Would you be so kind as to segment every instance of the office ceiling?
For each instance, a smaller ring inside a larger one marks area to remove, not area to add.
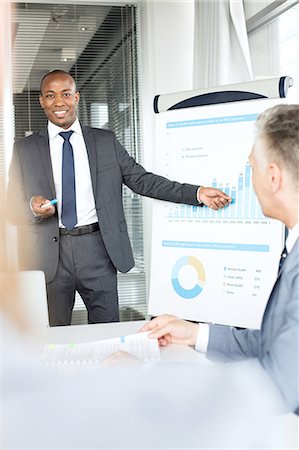
[[[35,4],[23,3],[17,3],[13,12],[12,29],[13,61],[13,85],[14,93],[21,93],[25,91],[38,91],[41,79],[46,72],[55,69],[62,69],[68,71],[73,67],[75,62],[80,56],[110,11],[111,7],[90,5],[86,6],[80,5]]]

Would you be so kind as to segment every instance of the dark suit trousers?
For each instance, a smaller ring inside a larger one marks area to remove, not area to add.
[[[88,323],[97,323],[118,321],[119,317],[117,287],[117,273],[107,253],[101,237],[100,230],[92,233],[79,236],[61,235],[59,246],[59,263],[57,272],[53,281],[47,285],[48,305],[50,326],[69,325],[75,300],[75,292],[78,291],[84,302],[88,312]]]

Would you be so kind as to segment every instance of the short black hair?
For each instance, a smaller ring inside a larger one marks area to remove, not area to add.
[[[56,69],[51,71],[50,71],[44,75],[40,83],[40,94],[42,94],[42,88],[44,80],[50,75],[56,75],[62,74],[70,76],[73,80],[74,81],[76,90],[77,90],[76,86],[76,82],[72,75],[70,73],[60,69]]]

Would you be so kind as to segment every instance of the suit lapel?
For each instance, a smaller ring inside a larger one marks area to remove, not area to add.
[[[38,143],[39,149],[39,153],[41,157],[43,168],[46,175],[48,179],[52,193],[52,195],[53,199],[56,195],[55,191],[55,187],[53,175],[51,158],[50,153],[49,140],[47,128],[43,128],[39,133],[39,138]]]
[[[96,193],[97,171],[97,162],[96,147],[95,138],[90,128],[85,126],[81,124],[82,131],[86,146],[89,162],[91,177],[94,195],[96,199]]]

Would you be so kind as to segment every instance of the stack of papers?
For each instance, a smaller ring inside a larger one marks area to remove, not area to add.
[[[160,361],[160,352],[157,340],[148,338],[148,333],[144,332],[110,339],[103,340],[84,343],[56,344],[51,344],[45,345],[40,356],[41,363],[49,365],[56,364],[79,364],[100,363],[115,352],[124,351],[143,361]]]

